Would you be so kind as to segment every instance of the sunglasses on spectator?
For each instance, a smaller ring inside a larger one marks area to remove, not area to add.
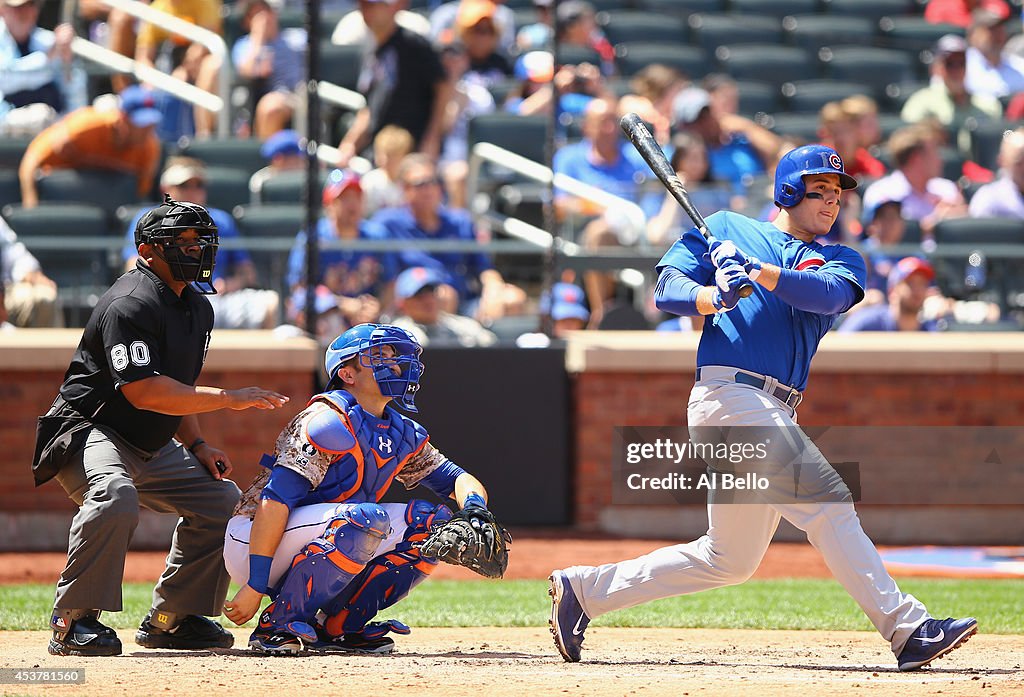
[[[965,57],[960,57],[956,58],[952,57],[947,57],[944,62],[946,67],[962,68],[966,68],[966,61]]]
[[[405,185],[412,188],[421,188],[432,185],[440,184],[440,179],[436,176],[432,177],[405,181]]]

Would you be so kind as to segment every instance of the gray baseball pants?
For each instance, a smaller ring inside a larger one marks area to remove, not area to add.
[[[56,478],[79,507],[70,527],[67,565],[58,581],[54,608],[122,611],[121,587],[128,546],[138,522],[140,505],[159,513],[173,513],[179,516],[164,571],[154,590],[152,607],[180,615],[220,615],[230,581],[222,557],[225,526],[241,493],[232,480],[218,480],[184,447],[173,440],[151,457],[130,445],[106,427],[93,426],[83,447],[61,470]]]

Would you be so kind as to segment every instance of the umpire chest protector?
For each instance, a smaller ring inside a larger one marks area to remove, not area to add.
[[[420,452],[429,439],[426,429],[390,405],[385,408],[383,418],[379,419],[363,410],[351,394],[339,390],[316,395],[310,401],[328,401],[336,410],[326,411],[310,423],[307,437],[317,448],[327,452],[337,452],[338,456],[331,464],[323,480],[299,505],[330,502],[379,502],[386,493],[394,478],[414,455]]]

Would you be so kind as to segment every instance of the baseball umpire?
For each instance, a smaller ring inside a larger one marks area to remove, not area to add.
[[[145,213],[134,230],[140,261],[102,296],[90,317],[53,406],[39,421],[33,469],[37,486],[55,477],[79,507],[70,529],[67,564],[57,584],[49,652],[56,655],[118,655],[123,648],[115,632],[98,621],[101,610],[122,610],[121,582],[128,545],[138,521],[139,506],[179,516],[165,570],[154,590],[152,609],[136,633],[136,643],[149,648],[194,649],[231,646],[234,637],[204,615],[219,615],[229,581],[222,559],[223,532],[240,492],[227,477],[232,468],[228,455],[203,440],[196,414],[222,409],[278,409],[289,398],[257,386],[233,390],[194,385],[204,364],[214,317],[206,294],[215,292],[210,283],[218,245],[217,228],[203,206],[166,198],[163,204]]]
[[[706,316],[697,356],[697,374],[686,411],[691,441],[706,441],[709,431],[728,438],[760,429],[771,442],[763,471],[775,473],[789,485],[758,493],[742,503],[716,501],[716,492],[709,492],[707,533],[694,542],[666,547],[635,559],[598,567],[576,566],[552,572],[552,629],[558,649],[566,661],[579,661],[583,634],[591,618],[651,600],[741,583],[754,574],[782,517],[805,532],[834,575],[890,644],[900,670],[916,670],[957,647],[978,630],[975,618],[934,620],[920,601],[899,589],[861,526],[850,494],[836,471],[797,426],[796,414],[818,344],[840,315],[864,297],[866,267],[858,252],[841,245],[820,246],[814,238],[827,233],[838,215],[842,191],[858,186],[835,151],[819,144],[794,149],[781,158],[775,174],[774,199],[781,212],[773,223],[761,222],[730,212],[718,212],[706,220],[715,241],[709,244],[695,228],[682,235],[661,259],[656,294],[657,307],[680,316]],[[741,300],[740,288],[753,280],[754,294]]]
[[[232,578],[243,586],[225,608],[225,616],[240,625],[255,615],[265,594],[275,599],[262,613],[248,646],[262,654],[293,655],[306,649],[324,652],[391,653],[395,643],[386,633],[408,634],[410,628],[396,620],[370,622],[380,611],[398,602],[432,573],[439,560],[466,566],[487,577],[501,577],[507,565],[507,534],[487,508],[487,492],[478,480],[435,449],[424,427],[394,408],[417,412],[414,401],[424,367],[419,358],[422,348],[411,333],[394,325],[358,324],[336,338],[326,351],[327,391],[313,396],[308,405],[278,436],[274,454],[263,457],[264,469],[245,492],[226,530],[224,558]],[[455,515],[447,506],[420,499],[402,503],[379,503],[395,478],[409,490],[420,485],[462,506]]]

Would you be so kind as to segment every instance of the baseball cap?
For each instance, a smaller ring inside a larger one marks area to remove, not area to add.
[[[884,207],[892,205],[902,210],[902,199],[892,197],[888,197],[879,200],[870,204],[863,209],[861,219],[864,225],[872,223],[877,217],[879,213]]]
[[[337,308],[337,298],[329,288],[323,285],[318,285],[315,290],[314,301],[314,308],[317,315],[319,315]],[[307,294],[306,288],[300,287],[295,290],[290,297],[291,305],[295,312],[303,312],[306,306]]]
[[[322,197],[322,204],[327,205],[339,196],[349,187],[354,187],[362,192],[359,174],[349,169],[336,169],[331,171],[324,186]]]
[[[944,56],[956,53],[965,53],[967,49],[967,41],[962,37],[955,34],[946,34],[939,38],[934,48],[934,54],[937,56]]]
[[[586,15],[595,13],[592,5],[584,0],[566,0],[557,4],[556,13],[556,21],[559,26],[571,25]]]
[[[413,296],[428,286],[437,286],[448,282],[446,277],[438,271],[427,267],[412,267],[399,274],[395,282],[395,292],[396,298],[402,300]]]
[[[1009,9],[1004,5],[998,5],[990,3],[985,3],[971,12],[971,28],[978,27],[993,27],[1003,23],[1009,19]]]
[[[456,18],[456,26],[461,29],[466,29],[474,26],[485,19],[490,19],[493,23],[496,10],[496,7],[492,0],[462,0],[459,6]]]
[[[678,124],[689,124],[695,122],[700,116],[703,110],[710,106],[710,97],[707,91],[696,87],[689,87],[682,90],[675,98],[672,109],[674,122]]]
[[[290,129],[286,129],[277,132],[270,136],[262,145],[260,149],[260,155],[265,159],[269,161],[278,155],[287,155],[291,154],[300,155],[304,153],[304,140],[297,131]]]
[[[120,94],[121,102],[120,108],[129,118],[134,125],[141,128],[154,125],[162,121],[163,116],[161,111],[156,106],[155,94],[151,91],[138,85],[133,85],[124,89]]]
[[[550,293],[541,298],[539,309],[541,313],[550,315],[553,320],[559,320],[573,318],[577,318],[585,321],[589,320],[590,314],[584,303],[584,292],[580,287],[572,283],[561,282],[553,284]]]
[[[537,50],[525,53],[517,59],[514,69],[514,76],[518,79],[541,83],[549,82],[553,79],[554,69],[554,57],[550,52]]]
[[[905,257],[895,264],[889,274],[887,280],[887,288],[891,291],[895,286],[904,281],[914,273],[923,273],[929,281],[935,280],[935,271],[931,264],[927,261],[918,257]]]
[[[179,186],[192,179],[198,179],[206,183],[207,176],[205,167],[197,163],[172,163],[163,172],[160,179],[160,186],[164,187]]]

